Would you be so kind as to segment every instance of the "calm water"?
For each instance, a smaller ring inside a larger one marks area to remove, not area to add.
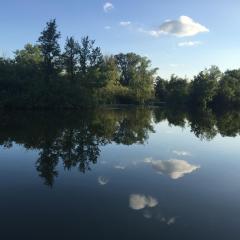
[[[92,112],[72,113],[39,113],[23,112],[0,114],[0,214],[0,239],[112,239],[232,239],[240,239],[240,112],[230,112],[216,116],[210,111],[197,114],[173,111],[142,109],[133,109],[129,110],[100,110]]]

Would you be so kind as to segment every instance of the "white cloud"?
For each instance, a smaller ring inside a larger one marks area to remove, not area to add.
[[[182,177],[187,174],[189,174],[195,171],[201,167],[196,165],[191,164],[184,160],[172,159],[170,160],[152,160],[151,163],[152,166],[158,173],[167,175],[172,179],[176,180]]]
[[[147,207],[152,208],[157,206],[158,204],[158,200],[150,196],[148,196],[137,194],[131,194],[129,200],[129,206],[134,210],[139,210],[143,209]]]
[[[191,156],[193,155],[189,152],[185,151],[174,150],[173,153],[179,156]]]
[[[181,47],[188,47],[197,46],[202,44],[202,42],[198,41],[189,41],[185,42],[182,42],[178,43],[178,46]]]
[[[122,21],[118,24],[121,24],[119,25],[125,27],[131,25],[131,22],[129,21]]]
[[[111,28],[111,26],[105,26],[104,29],[106,30],[110,30]]]
[[[106,2],[103,7],[103,8],[106,13],[109,12],[114,9],[114,5],[112,3],[108,2]]]
[[[108,184],[109,180],[108,178],[101,176],[98,178],[98,183],[103,186],[107,184]]]
[[[173,35],[179,37],[187,37],[196,35],[200,33],[207,32],[209,32],[209,29],[199,23],[194,21],[194,20],[187,16],[182,16],[177,20],[167,20],[156,29],[155,29],[148,31],[145,30],[140,28],[139,31],[142,32],[146,33],[154,37],[158,37],[162,35]]]

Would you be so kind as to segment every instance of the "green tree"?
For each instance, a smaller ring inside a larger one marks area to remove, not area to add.
[[[39,65],[42,63],[43,59],[39,45],[26,44],[24,47],[24,49],[15,51],[15,60],[18,64],[25,65]]]
[[[240,105],[240,69],[236,70],[229,70],[225,72],[219,84],[220,85],[219,90],[219,98],[224,104],[233,105]]]
[[[218,82],[221,78],[222,74],[217,66],[213,66],[210,68],[200,72],[197,76],[195,76],[193,81],[191,85],[191,101],[196,105],[202,108],[206,108],[213,100],[217,93],[218,87]]]
[[[162,78],[158,76],[156,79],[155,86],[155,95],[157,99],[163,102],[166,102],[167,101],[168,93],[167,88],[168,82]]]
[[[128,101],[134,102],[143,103],[149,100],[153,97],[154,87],[154,76],[157,70],[156,68],[154,69],[151,68],[151,61],[145,57],[142,57],[136,54],[132,53],[122,54],[122,53],[115,56],[117,63],[120,76],[120,82],[122,86],[128,87],[129,93]]]
[[[69,37],[71,38],[67,38],[65,46],[65,51],[63,55],[65,69],[72,82],[74,81],[76,74],[78,70],[78,67],[79,55],[78,55],[80,47],[79,43],[76,41],[75,41],[73,37]]]
[[[188,99],[189,91],[189,85],[186,79],[180,78],[174,75],[172,75],[170,80],[168,84],[167,85],[168,99],[169,103],[176,104],[186,104]]]
[[[42,74],[41,73],[41,65],[43,61],[43,59],[40,48],[38,45],[26,44],[23,49],[15,51],[15,59],[14,57],[15,63],[15,70],[17,75],[21,80],[21,82],[27,84],[32,84],[35,80],[35,82],[39,80]]]
[[[82,38],[79,51],[79,55],[80,71],[83,75],[85,75],[93,68],[99,67],[103,61],[103,57],[101,51],[102,50],[98,47],[95,48],[94,46],[95,42],[94,40],[90,40],[88,36]]]
[[[88,36],[83,38],[82,38],[79,50],[79,68],[82,80],[82,82],[84,86],[89,88],[89,90],[93,90],[90,88],[94,87],[97,88],[102,87],[103,82],[101,80],[101,66],[103,62],[103,56],[99,47],[94,46],[95,42],[94,40],[90,40]]]
[[[117,65],[116,60],[113,56],[106,56],[104,58],[101,70],[102,74],[102,78],[105,83],[105,86],[99,90],[99,98],[101,102],[106,103],[111,103],[109,104],[117,103],[118,101],[119,96],[124,95],[123,91],[127,91],[127,89],[120,84],[120,79]]]
[[[118,68],[120,72],[120,83],[124,86],[129,86],[130,84],[131,79],[133,79],[136,71],[135,72],[136,67],[139,62],[140,58],[140,56],[134,53],[129,53],[125,54],[121,53],[117,55],[115,55],[115,56],[118,66]]]
[[[46,28],[42,31],[41,35],[38,40],[43,58],[44,63],[43,66],[45,74],[46,79],[49,80],[50,76],[55,74],[59,72],[60,56],[60,51],[61,53],[60,46],[58,42],[58,41],[61,35],[57,30],[57,26],[56,21],[55,19],[48,21]]]
[[[136,67],[135,77],[130,81],[130,86],[133,98],[135,98],[135,102],[136,101],[142,104],[149,100],[153,98],[154,88],[154,76],[156,73],[158,69],[157,68],[153,69],[151,69],[151,61],[145,57],[140,57],[139,55],[140,58],[138,63]]]

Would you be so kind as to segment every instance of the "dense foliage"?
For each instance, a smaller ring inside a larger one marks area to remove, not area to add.
[[[172,75],[170,81],[165,80],[159,77],[157,77],[155,85],[155,95],[158,100],[167,104],[185,106],[200,109],[228,107],[240,107],[240,70],[229,70],[223,73],[216,66],[212,66],[212,67],[201,72],[195,76],[193,80],[189,81],[185,79],[180,78],[176,76]]]
[[[67,37],[63,52],[61,52],[59,41],[61,35],[57,28],[56,20],[52,20],[47,23],[46,27],[42,32],[36,44],[28,44],[21,50],[17,50],[13,59],[8,59],[0,58],[0,107],[9,108],[68,108],[90,107],[99,104],[109,104],[130,103],[143,104],[153,98],[154,94],[154,76],[157,69],[151,69],[151,65],[149,60],[133,53],[125,54],[121,54],[114,56],[103,56],[100,48],[95,46],[95,42],[88,37],[83,37],[80,42],[71,37]]]
[[[188,106],[202,108],[225,106],[240,106],[240,70],[229,70],[224,73],[214,66],[201,72],[191,81],[174,75],[168,80],[156,76],[157,69],[152,68],[150,60],[133,53],[129,53],[125,54],[121,53],[114,56],[103,56],[100,48],[95,46],[95,42],[87,36],[78,41],[73,37],[67,37],[63,51],[60,47],[59,42],[61,35],[57,28],[56,20],[50,20],[38,39],[37,44],[26,44],[24,49],[15,51],[13,59],[0,58],[0,108],[14,109],[19,108],[39,109],[40,108],[71,108],[90,107],[102,104],[166,104]]]

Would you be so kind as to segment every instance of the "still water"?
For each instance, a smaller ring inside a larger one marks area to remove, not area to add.
[[[235,240],[240,238],[240,112],[231,112],[216,115],[209,111],[198,113],[190,113],[158,109],[120,109],[102,110],[87,112],[51,113],[23,112],[5,113],[0,115],[0,240],[19,239],[167,239],[228,239]]]

